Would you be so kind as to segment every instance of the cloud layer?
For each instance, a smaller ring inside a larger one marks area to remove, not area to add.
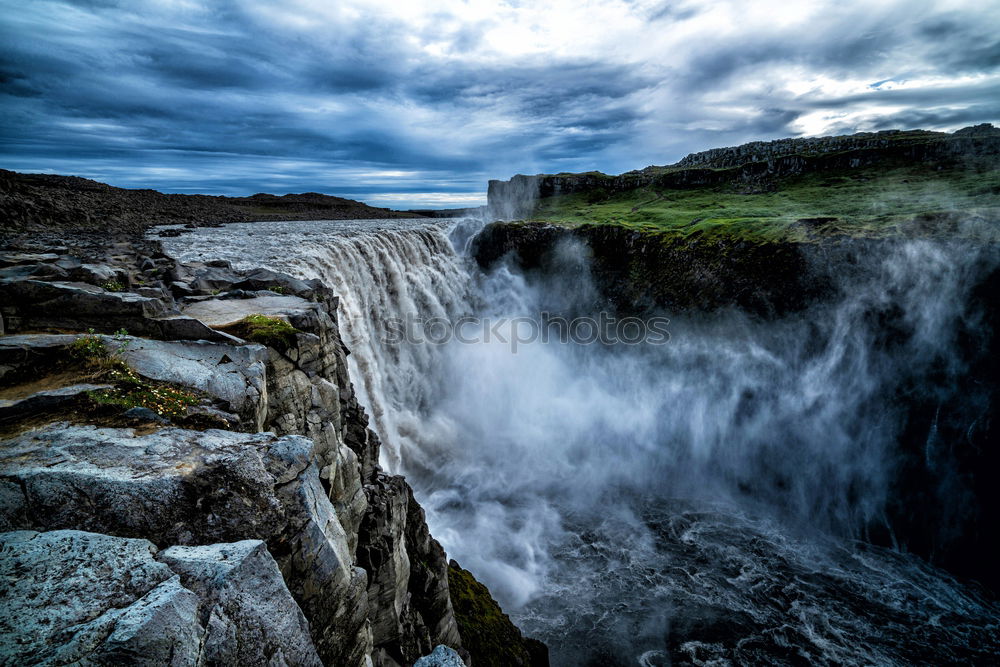
[[[947,129],[1000,120],[1000,14],[981,2],[760,2],[629,0],[553,0],[546,2],[447,0],[395,3],[349,0],[0,0],[0,166],[21,171],[72,173],[127,187],[224,194],[317,190],[397,208],[482,204],[487,179],[527,173],[598,169],[610,173],[675,161],[688,152],[760,139],[912,127]]]

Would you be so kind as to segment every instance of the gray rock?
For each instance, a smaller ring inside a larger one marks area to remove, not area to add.
[[[96,285],[100,285],[112,282],[118,283],[122,285],[127,285],[127,273],[121,268],[105,264],[83,263],[71,273],[73,279]]]
[[[6,664],[110,664],[197,665],[203,630],[198,621],[198,597],[180,584],[180,578],[165,565],[154,560],[155,547],[149,542],[70,530],[39,534],[30,530],[0,534],[0,608],[0,651]]]
[[[196,593],[202,602],[201,617],[206,630],[201,665],[322,665],[310,638],[308,622],[288,591],[277,565],[262,541],[247,540],[235,543],[200,546],[173,546],[161,552],[156,558],[181,575],[183,585]]]
[[[230,268],[218,266],[205,266],[205,267],[194,271],[194,278],[188,281],[192,288],[203,291],[208,292],[227,289],[233,284],[239,280],[241,277]]]
[[[274,554],[289,590],[308,618],[316,650],[326,664],[361,665],[371,649],[365,572],[354,568],[346,534],[322,486],[311,441],[298,436],[277,437],[271,434],[246,434],[213,430],[200,432],[169,428],[138,438],[130,429],[109,429],[60,423],[30,432],[2,443],[0,450],[0,520],[12,527],[49,530],[71,528],[128,537],[144,537],[161,546],[208,544],[253,539],[265,540]]]
[[[156,298],[165,298],[165,294],[163,288],[153,287],[138,287],[133,290],[137,295]]]
[[[182,307],[182,313],[188,316],[197,318],[210,326],[224,326],[233,324],[252,314],[261,314],[275,316],[284,316],[291,312],[315,308],[317,305],[299,297],[291,296],[273,295],[248,299],[210,299]]]
[[[461,657],[455,650],[444,645],[439,645],[434,648],[432,653],[419,659],[414,663],[413,667],[466,667]]]
[[[72,271],[81,267],[82,263],[80,259],[69,255],[62,255],[54,264],[67,271]]]
[[[267,391],[265,373],[266,348],[260,345],[235,346],[203,341],[169,342],[129,337],[121,356],[137,373],[146,378],[186,386],[219,398],[250,427],[257,431],[264,430],[264,421],[267,411]],[[119,349],[121,341],[104,337],[105,345],[112,351]]]
[[[175,281],[170,284],[170,289],[174,296],[179,297],[191,296],[195,294],[195,290],[187,283],[182,281]]]
[[[0,264],[6,265],[31,264],[42,262],[51,262],[57,260],[59,256],[53,253],[6,253],[0,253]]]
[[[169,422],[169,420],[159,415],[151,409],[139,406],[128,409],[122,415],[131,422],[152,422],[164,424]]]
[[[153,318],[162,317],[167,314],[167,306],[160,300],[141,296],[127,292],[107,292],[98,287],[82,283],[62,282],[47,282],[36,280],[19,280],[15,281],[0,281],[0,301],[12,314],[19,319],[21,328],[60,328],[82,330],[92,327],[101,331],[114,330],[124,327],[136,333],[158,332],[158,328],[147,323]]]
[[[199,416],[215,423],[219,427],[227,429],[239,430],[242,421],[238,415],[226,412],[210,406],[199,405],[197,406],[189,406],[186,411],[187,416]]]
[[[234,285],[234,289],[255,290],[268,290],[274,287],[278,287],[290,294],[303,294],[311,292],[311,284],[306,281],[299,280],[288,275],[261,268],[250,272],[245,278]]]
[[[104,389],[109,389],[112,385],[102,384],[89,384],[85,383],[72,385],[56,389],[40,391],[19,399],[0,399],[0,423],[13,421],[71,404],[80,398],[84,393]]]
[[[239,346],[245,342],[236,337],[211,328],[196,318],[180,315],[174,315],[167,317],[160,317],[143,325],[154,329],[152,334],[168,340],[203,340],[228,343]]]
[[[45,279],[54,279],[58,280],[68,278],[69,274],[68,272],[55,264],[21,264],[0,269],[0,279],[26,279],[30,278]]]

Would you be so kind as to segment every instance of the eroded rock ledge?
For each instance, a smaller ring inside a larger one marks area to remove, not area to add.
[[[410,665],[440,645],[455,649],[469,662],[452,605],[445,552],[429,534],[423,512],[404,478],[386,474],[378,465],[380,444],[354,394],[336,321],[337,297],[321,284],[263,270],[240,274],[224,262],[178,266],[153,243],[127,242],[107,246],[26,248],[0,252],[0,363],[0,531],[0,568],[9,584],[0,595],[9,615],[0,625],[0,653],[19,664],[89,661],[128,664]],[[280,343],[269,337],[267,346],[233,336],[243,318],[258,313],[282,322]],[[120,384],[123,364],[132,372],[128,381],[148,389],[149,402],[131,407],[99,401],[94,396]],[[172,391],[187,397],[183,412],[160,410],[157,397]],[[536,652],[522,664],[545,664],[544,652]]]

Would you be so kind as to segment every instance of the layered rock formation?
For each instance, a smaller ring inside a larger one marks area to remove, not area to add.
[[[925,131],[864,133],[848,136],[780,140],[771,142],[754,142],[736,147],[715,149],[689,155],[673,165],[654,166],[613,176],[597,172],[532,175],[517,175],[507,181],[491,180],[488,187],[488,212],[493,219],[513,220],[530,217],[536,200],[545,198],[578,193],[601,192],[603,196],[645,187],[679,189],[734,185],[753,191],[773,188],[777,179],[825,170],[850,169],[903,162],[910,164],[938,161],[947,162],[1000,155],[1000,129],[985,125],[963,129],[951,134]]]
[[[23,663],[69,660],[178,664],[409,665],[439,645],[463,649],[452,606],[445,552],[430,535],[420,507],[404,478],[385,474],[378,465],[380,444],[354,394],[336,321],[337,298],[321,284],[263,270],[242,275],[223,263],[177,266],[153,244],[130,242],[109,246],[98,242],[90,246],[49,246],[44,253],[9,250],[1,255],[0,311],[6,336],[0,339],[0,491],[0,565],[17,584],[0,594],[21,620],[0,626],[3,653]],[[265,315],[281,334],[260,344],[233,336],[248,315]],[[164,396],[182,396],[183,409],[165,408]],[[117,391],[137,405],[109,403],[109,391]],[[89,272],[69,273],[87,263]]]

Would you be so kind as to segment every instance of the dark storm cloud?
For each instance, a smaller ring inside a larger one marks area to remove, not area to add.
[[[807,29],[775,19],[744,16],[745,4],[605,0],[613,10],[598,19],[594,6],[568,37],[556,31],[520,48],[516,42],[560,23],[530,5],[504,5],[472,15],[469,4],[442,2],[426,12],[403,16],[357,0],[338,3],[298,0],[282,5],[253,0],[178,3],[89,0],[0,1],[0,167],[75,173],[127,185],[186,191],[246,193],[264,190],[313,190],[378,198],[435,192],[445,201],[484,191],[486,178],[521,172],[597,169],[611,172],[670,162],[692,150],[802,133],[921,125],[935,129],[996,120],[1000,61],[997,21],[985,10],[934,12],[931,5],[892,3],[843,11],[840,3],[816,10]],[[522,32],[496,32],[522,20]],[[841,80],[860,80],[858,86],[829,86]],[[592,35],[587,22],[599,22]]]

